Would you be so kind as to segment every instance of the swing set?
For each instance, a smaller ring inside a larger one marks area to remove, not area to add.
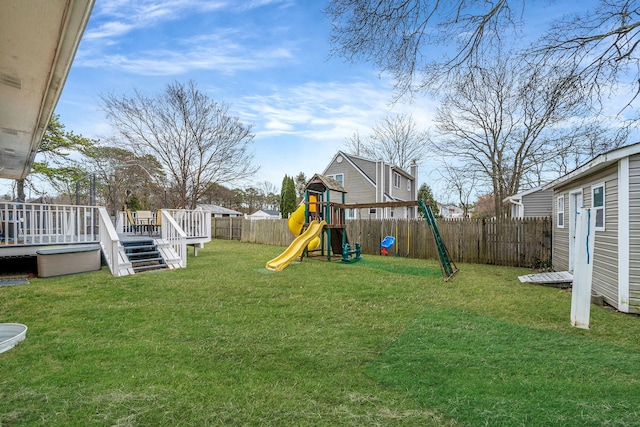
[[[438,229],[435,217],[429,204],[425,203],[423,199],[416,201],[394,202],[359,203],[355,204],[343,204],[338,206],[342,209],[379,208],[390,208],[419,206],[428,225],[432,233],[433,240],[436,247],[443,277],[446,282],[452,279],[459,270],[449,255],[448,251]],[[380,245],[381,247],[380,254],[387,255],[391,247],[395,244],[396,250],[396,256],[400,256],[397,242],[398,232],[398,224],[396,219],[395,224],[395,236],[389,235],[383,238]],[[410,228],[408,224],[407,235],[407,255],[409,254],[410,242]]]
[[[387,234],[383,239],[380,244],[381,249],[380,252],[381,255],[389,255],[389,249],[395,244],[396,249],[395,256],[398,257],[400,256],[399,238],[398,225],[398,220],[394,218],[395,235]],[[410,223],[407,224],[406,239],[407,244],[405,257],[408,257],[410,252],[410,239],[411,233],[410,228]],[[398,244],[395,243],[398,242]]]
[[[309,257],[313,253],[318,253],[331,261],[331,254],[340,256],[342,262],[354,262],[361,259],[360,243],[350,244],[346,229],[346,209],[375,208],[390,208],[419,206],[431,230],[438,253],[439,260],[444,281],[449,281],[459,270],[450,258],[447,250],[442,240],[430,206],[423,201],[387,202],[345,204],[345,192],[340,184],[331,178],[317,174],[306,184],[304,202],[297,211],[301,219],[299,224],[298,237],[282,255],[267,263],[267,268],[272,270],[279,271],[284,268],[295,258]],[[397,241],[398,233],[398,224],[396,220],[395,225],[395,236],[388,235],[381,241],[381,254],[386,255],[392,246],[396,245],[396,256],[399,256]],[[341,195],[341,204],[331,201],[331,192]],[[410,248],[410,234],[408,225],[407,236],[407,256]]]

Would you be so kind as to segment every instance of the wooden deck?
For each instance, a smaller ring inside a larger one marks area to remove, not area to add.
[[[0,258],[9,258],[16,257],[35,256],[38,250],[45,248],[59,248],[70,245],[95,244],[100,244],[99,240],[96,235],[94,238],[79,238],[76,236],[68,236],[64,238],[57,237],[52,239],[47,237],[30,236],[11,244],[4,244],[0,243]]]
[[[0,201],[0,261],[11,262],[13,258],[28,259],[36,257],[37,251],[44,248],[51,249],[62,249],[69,245],[100,244],[104,261],[115,276],[131,274],[127,269],[130,264],[125,254],[122,244],[134,240],[153,240],[165,259],[170,264],[170,268],[186,268],[186,257],[187,244],[196,248],[211,240],[211,212],[202,210],[164,209],[156,211],[152,221],[148,217],[144,223],[130,223],[129,218],[136,222],[136,214],[132,213],[126,217],[120,212],[115,220],[111,218],[104,207],[94,206],[41,204],[5,201]],[[1,270],[7,269],[4,265]]]
[[[525,275],[523,276],[519,276],[518,279],[523,283],[527,283],[540,284],[549,286],[560,287],[571,287],[573,280],[573,275],[567,271],[562,271],[560,272],[549,272]]]

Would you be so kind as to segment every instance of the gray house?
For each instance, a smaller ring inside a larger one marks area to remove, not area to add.
[[[553,190],[554,201],[553,264],[555,270],[564,270],[573,271],[573,255],[576,232],[576,209],[582,206],[588,207],[596,218],[595,235],[595,245],[593,257],[593,292],[602,295],[605,301],[622,312],[633,313],[640,313],[640,142],[632,145],[616,149],[600,155],[568,174],[555,180],[542,188]]]
[[[346,191],[346,203],[350,204],[361,203],[374,203],[398,201],[411,201],[417,199],[418,185],[418,166],[414,163],[408,172],[396,166],[380,160],[372,160],[338,151],[323,172],[322,175],[335,179]],[[402,207],[396,208],[351,209],[347,210],[347,218],[411,218],[416,217],[416,207]]]
[[[511,217],[520,219],[525,218],[548,217],[552,215],[553,207],[553,189],[541,186],[526,190],[508,197],[503,201],[511,204]]]

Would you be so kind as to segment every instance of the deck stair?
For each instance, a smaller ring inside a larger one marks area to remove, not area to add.
[[[152,270],[163,269],[167,269],[168,266],[157,247],[153,239],[145,239],[143,240],[123,241],[122,243],[128,259],[131,264],[131,269],[135,273]]]

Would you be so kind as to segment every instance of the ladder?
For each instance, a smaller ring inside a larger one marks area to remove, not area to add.
[[[435,218],[430,206],[425,204],[424,200],[420,199],[419,201],[419,205],[429,226],[432,231],[433,236],[436,246],[443,277],[444,281],[448,281],[459,271],[457,267],[450,257],[446,247],[440,235]]]

